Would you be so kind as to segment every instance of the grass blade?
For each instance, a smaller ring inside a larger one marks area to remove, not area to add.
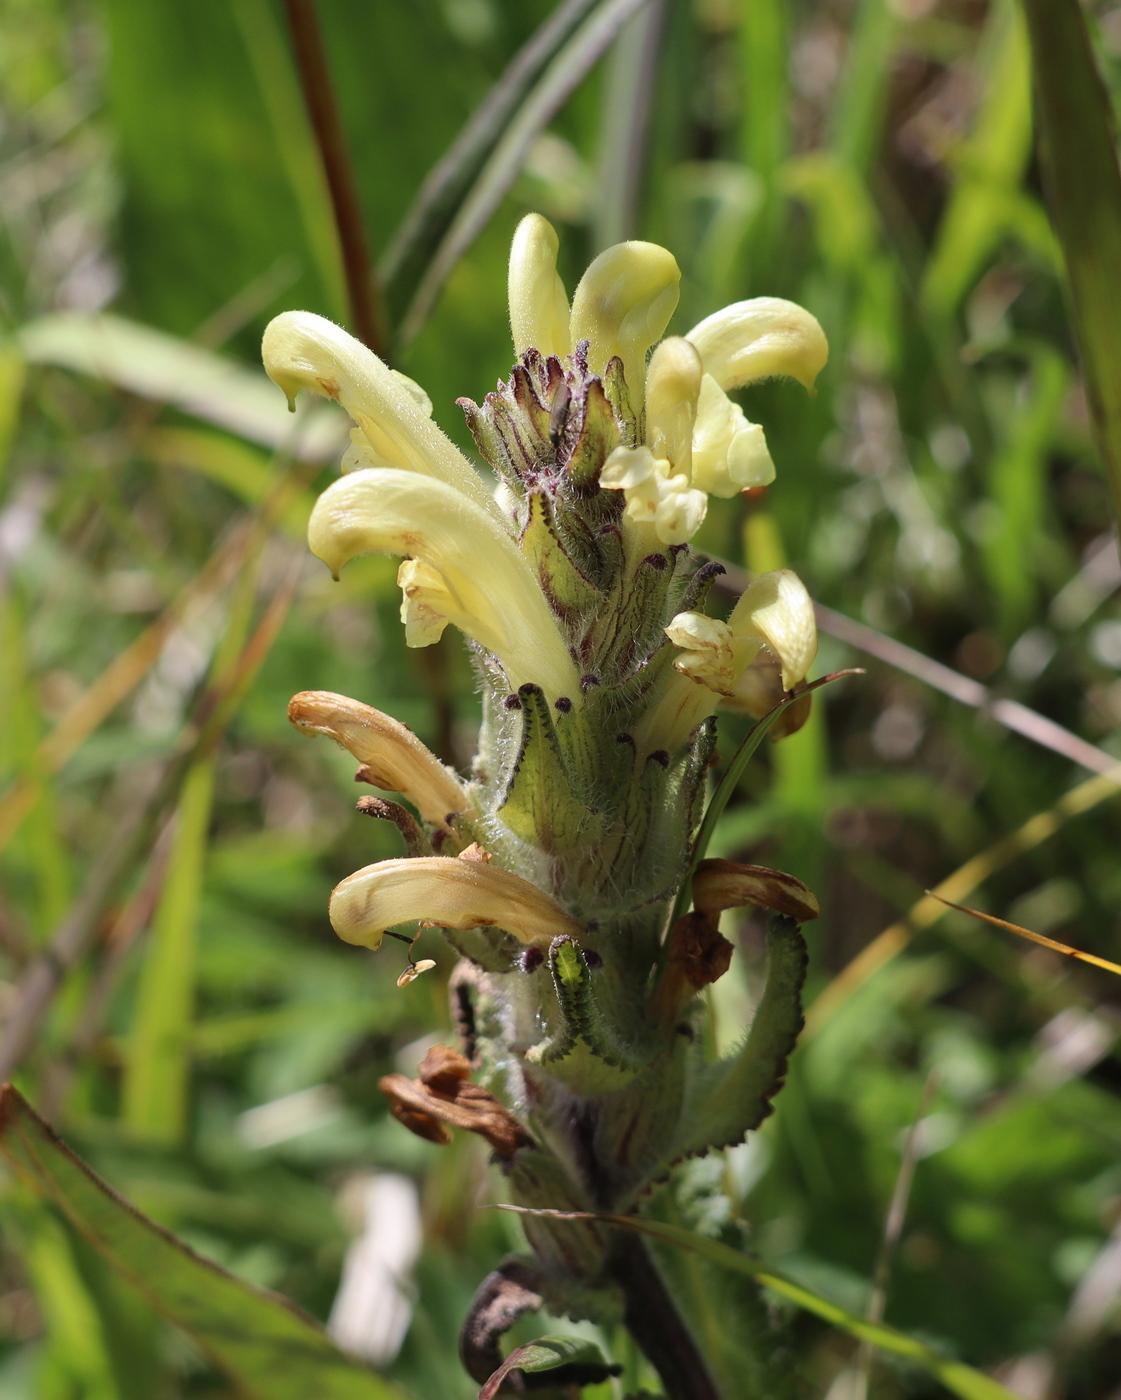
[[[348,300],[342,255],[331,211],[330,193],[283,34],[271,8],[262,0],[237,0],[232,7],[274,136],[276,148],[285,170],[304,228],[304,235],[335,319],[344,320]]]
[[[812,1036],[868,979],[906,947],[915,934],[932,926],[944,915],[946,902],[967,896],[994,873],[1019,856],[1041,845],[1071,819],[1085,813],[1121,791],[1121,763],[1117,763],[1112,774],[1091,778],[1072,789],[1051,808],[1035,815],[1016,830],[971,858],[911,907],[904,918],[885,929],[838,973],[807,1010],[804,1038]]]
[[[167,876],[155,916],[151,944],[146,957],[138,993],[136,1018],[129,1044],[124,1089],[124,1121],[138,1136],[172,1145],[181,1139],[186,1123],[189,1047],[194,999],[194,970],[197,921],[214,787],[214,759],[210,755],[196,762],[188,772],[177,809],[177,828]]]
[[[406,1400],[400,1390],[340,1354],[319,1327],[279,1296],[255,1288],[203,1259],[121,1199],[58,1139],[10,1084],[0,1092],[0,1149],[19,1176],[56,1205],[84,1239],[165,1317],[188,1332],[210,1360],[230,1377],[247,1400],[340,1400]]]
[[[565,0],[520,50],[463,129],[457,139],[427,177],[386,252],[381,268],[387,291],[396,305],[404,307],[409,303],[429,261],[447,231],[476,178],[516,112],[539,76],[595,6],[598,0]]]
[[[1121,182],[1110,98],[1095,61],[1079,0],[1023,0],[1031,43],[1043,168],[1049,213],[1064,253],[1075,330],[1081,351],[1083,375],[1098,446],[1112,490],[1115,513],[1121,517],[1121,323],[1116,313],[1118,280],[1121,276]]]
[[[1023,938],[1075,959],[1121,975],[1121,965],[1075,948],[1024,927],[992,915],[943,898],[936,894],[931,895],[949,907],[987,922],[994,926],[1008,930]]]
[[[400,341],[405,346],[415,339],[431,311],[448,275],[484,228],[520,172],[532,142],[546,126],[616,37],[621,28],[648,0],[605,0],[559,53],[506,128],[462,203],[424,273],[400,329]]]
[[[670,925],[683,913],[691,897],[692,879],[698,865],[704,857],[718,822],[739,781],[746,766],[781,713],[798,699],[846,676],[863,674],[862,668],[849,668],[818,679],[796,693],[789,694],[758,721],[749,731],[727,767],[707,807],[692,848],[686,876],[681,885],[671,918]]]
[[[527,1208],[501,1204],[498,1209],[562,1220],[596,1220],[637,1232],[698,1255],[717,1266],[755,1278],[760,1284],[861,1341],[909,1361],[938,1378],[953,1393],[965,1400],[1017,1400],[1011,1391],[972,1367],[946,1358],[923,1343],[891,1327],[859,1317],[766,1265],[763,1261],[710,1238],[678,1226],[638,1217]]]

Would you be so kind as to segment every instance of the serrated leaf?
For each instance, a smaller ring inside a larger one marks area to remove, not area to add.
[[[806,946],[795,921],[778,915],[770,920],[767,937],[766,982],[747,1038],[740,1050],[725,1061],[707,1067],[690,1091],[688,1105],[667,1161],[738,1143],[770,1113],[770,1101],[782,1085],[788,1059],[803,1023],[801,992],[807,965]]]
[[[480,1389],[478,1400],[492,1400],[498,1394],[504,1380],[514,1369],[530,1374],[557,1371],[564,1372],[554,1378],[557,1385],[583,1386],[597,1384],[621,1372],[622,1368],[608,1363],[596,1343],[584,1339],[562,1336],[545,1336],[516,1348]]]
[[[285,1299],[242,1281],[198,1255],[121,1198],[87,1166],[53,1132],[10,1084],[0,1090],[0,1150],[20,1177],[55,1204],[84,1239],[162,1315],[188,1333],[207,1357],[233,1381],[248,1400],[373,1400],[407,1400],[402,1391],[342,1355],[318,1326]]]

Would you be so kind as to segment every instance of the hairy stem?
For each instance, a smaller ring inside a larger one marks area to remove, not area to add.
[[[666,1391],[667,1400],[721,1400],[696,1343],[679,1313],[644,1241],[630,1232],[618,1231],[612,1243],[608,1264],[609,1273],[622,1290],[625,1298],[624,1322],[639,1346],[659,1375]]]

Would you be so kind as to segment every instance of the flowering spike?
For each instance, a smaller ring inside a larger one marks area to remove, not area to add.
[[[265,369],[293,406],[300,388],[339,401],[356,422],[362,438],[353,444],[344,459],[351,470],[357,465],[395,468],[432,477],[454,487],[490,513],[497,513],[486,486],[466,458],[430,419],[431,405],[419,387],[389,369],[373,352],[333,322],[309,312],[286,312],[273,319],[266,329],[261,350]]]
[[[451,816],[467,811],[471,802],[459,781],[412,732],[396,720],[360,702],[331,692],[309,691],[295,695],[288,705],[289,721],[305,735],[327,735],[353,755],[364,768],[364,778],[382,789],[402,793],[429,823],[443,827]]]
[[[559,241],[553,226],[540,214],[530,213],[523,218],[516,229],[512,244],[509,265],[508,288],[511,329],[515,352],[519,356],[532,346],[543,356],[563,357],[570,352],[569,333],[569,307],[566,292],[556,270]]]
[[[331,485],[316,502],[309,523],[309,546],[336,576],[348,560],[371,551],[413,556],[428,568],[406,577],[406,589],[413,588],[414,644],[427,644],[437,629],[430,614],[437,611],[498,658],[513,688],[532,680],[540,684],[552,698],[577,693],[578,673],[532,571],[514,541],[494,519],[454,489],[434,479],[389,469],[369,469],[348,474]]]
[[[663,333],[679,300],[680,269],[669,251],[650,243],[634,241],[617,244],[605,250],[589,265],[574,294],[570,324],[572,345],[588,340],[588,370],[601,376],[612,358],[619,355],[632,397],[640,403],[646,351]]]
[[[759,297],[730,305],[702,320],[686,335],[701,354],[705,370],[722,390],[777,376],[795,378],[812,394],[814,383],[828,358],[828,344],[820,325],[813,315],[794,303],[779,298]]]
[[[377,950],[387,929],[399,924],[420,920],[432,925],[459,930],[496,926],[514,935],[522,943],[547,948],[556,936],[579,934],[579,925],[550,896],[517,875],[484,862],[435,856],[386,860],[360,869],[336,886],[330,899],[329,914],[333,929],[344,941]]]

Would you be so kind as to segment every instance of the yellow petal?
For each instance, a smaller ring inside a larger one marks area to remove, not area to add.
[[[403,595],[399,618],[406,629],[406,645],[415,648],[425,647],[439,641],[449,621],[449,611],[455,611],[455,603],[439,573],[421,560],[407,558],[399,567],[397,581]]]
[[[404,555],[420,560],[441,579],[438,609],[453,623],[495,655],[505,669],[512,691],[528,681],[538,683],[553,701],[563,696],[580,704],[579,674],[532,570],[513,539],[496,519],[451,487],[432,478],[389,468],[353,471],[337,480],[318,498],[309,522],[309,546],[336,576],[347,561],[370,551]],[[425,575],[431,588],[437,587],[431,575]]]
[[[471,803],[461,783],[406,726],[377,710],[352,699],[331,692],[313,691],[298,693],[289,703],[288,718],[304,734],[329,736],[367,769],[366,779],[376,786],[402,794],[415,806],[425,820],[435,825],[446,826],[450,817],[467,810]]]
[[[728,624],[695,611],[677,614],[664,630],[670,641],[683,652],[674,662],[674,668],[682,674],[720,694],[730,694],[736,681],[733,646],[735,638]]]
[[[675,473],[690,474],[693,435],[703,374],[700,355],[684,337],[669,337],[658,343],[650,359],[646,379],[647,441],[656,458],[669,459]]]
[[[632,404],[642,403],[646,350],[662,336],[679,299],[680,270],[671,253],[655,244],[634,241],[613,245],[598,256],[587,269],[574,294],[569,332],[573,346],[585,338],[589,343],[588,364],[592,373],[601,374],[613,356],[621,357]]]
[[[566,292],[556,270],[559,239],[552,225],[540,215],[533,213],[524,217],[514,233],[509,264],[508,287],[511,329],[515,352],[519,356],[533,346],[543,355],[566,356],[569,352],[569,307]]]
[[[483,926],[498,926],[525,943],[547,948],[555,936],[579,934],[581,926],[548,895],[520,877],[491,864],[445,857],[422,857],[387,860],[365,867],[341,882],[332,893],[328,912],[333,928],[344,941],[377,950],[386,930],[398,924],[421,920],[438,926],[463,930]]]
[[[373,454],[364,465],[386,465],[432,477],[453,486],[488,511],[498,514],[486,486],[470,463],[429,417],[431,406],[420,387],[388,368],[372,351],[329,320],[309,312],[287,312],[273,319],[266,329],[261,350],[265,369],[293,404],[300,388],[339,401],[358,425]]]
[[[817,319],[797,304],[778,298],[760,297],[733,304],[704,319],[686,335],[700,353],[706,370],[723,390],[775,376],[796,378],[810,392],[828,357],[828,343]]]
[[[792,571],[783,569],[762,574],[754,580],[738,601],[728,621],[738,641],[764,643],[777,655],[781,664],[783,687],[788,690],[805,677],[817,652],[817,634],[813,603],[803,583]]]
[[[704,374],[692,440],[692,477],[694,486],[718,497],[728,498],[745,489],[766,485],[775,479],[775,471],[762,428],[748,421],[739,405],[732,402],[710,374]]]

